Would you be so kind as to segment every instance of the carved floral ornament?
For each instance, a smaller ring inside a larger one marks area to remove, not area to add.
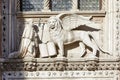
[[[101,49],[100,48],[96,42],[92,33],[92,32],[96,31],[97,33],[99,30],[100,24],[96,23],[92,21],[91,20],[92,17],[85,17],[80,15],[68,13],[63,13],[56,16],[53,16],[49,18],[47,24],[42,24],[36,25],[34,24],[32,19],[28,19],[27,22],[28,22],[26,26],[25,24],[25,28],[23,32],[20,47],[20,49],[16,52],[11,53],[8,57],[9,58],[22,58],[29,57],[34,58],[38,57],[42,58],[51,57],[56,57],[60,58],[67,57],[67,52],[65,52],[65,50],[64,45],[73,44],[77,41],[79,45],[79,53],[80,57],[84,57],[85,54],[89,54],[88,53],[86,50],[86,46],[92,49],[92,54],[88,57],[94,58],[98,58],[99,53],[102,53],[110,55],[110,53],[106,52],[105,52]],[[75,51],[74,53],[76,53]]]

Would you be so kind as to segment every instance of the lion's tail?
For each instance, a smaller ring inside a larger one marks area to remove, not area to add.
[[[94,41],[99,51],[100,51],[105,54],[111,55],[112,56],[109,52],[103,51],[98,45],[94,37],[93,36],[93,35],[90,31],[89,34],[90,38]]]

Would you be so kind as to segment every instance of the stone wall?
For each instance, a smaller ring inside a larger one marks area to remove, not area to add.
[[[1,60],[2,64],[0,67],[4,72],[3,73],[3,80],[40,80],[38,79],[43,80],[119,80],[120,78],[120,59],[116,58],[116,59],[109,58],[111,59],[92,59],[88,58],[80,59],[73,59],[75,60],[64,58],[59,58],[55,59],[51,58],[47,59],[32,59],[28,58],[30,59],[5,59]]]
[[[75,59],[70,59],[72,58],[62,60],[49,58],[39,59],[36,58],[31,60],[25,59],[2,59],[0,58],[0,75],[1,75],[1,68],[2,70],[3,80],[25,80],[25,79],[29,80],[33,79],[38,80],[41,78],[41,80],[45,80],[49,79],[49,80],[53,79],[62,80],[64,77],[64,80],[70,79],[71,80],[79,80],[77,79],[84,80],[90,80],[88,79],[97,80],[119,80],[120,78],[120,58],[115,59],[115,57],[108,59],[108,55],[105,59],[88,59]],[[0,57],[1,57],[2,53],[7,55],[11,52],[16,50],[16,45],[18,45],[15,39],[17,39],[16,36],[16,32],[14,36],[14,31],[17,31],[18,28],[16,28],[18,22],[20,23],[19,19],[20,20],[24,19],[22,20],[25,22],[24,20],[30,18],[34,18],[32,19],[36,20],[36,18],[40,18],[45,22],[50,16],[58,14],[62,12],[53,12],[49,11],[49,9],[48,5],[44,5],[44,9],[43,12],[37,13],[26,13],[18,12],[16,17],[15,13],[16,8],[14,9],[17,0],[3,0],[4,1],[3,5],[6,7],[1,8],[1,2],[2,0],[0,0]],[[100,32],[100,36],[99,41],[101,47],[108,51],[112,54],[116,56],[120,55],[120,46],[119,41],[120,43],[119,33],[119,29],[120,19],[119,15],[120,11],[119,6],[120,0],[103,0],[104,4],[105,4],[101,11],[91,12],[79,12],[76,8],[76,0],[72,0],[74,1],[73,11],[74,9],[77,14],[87,16],[91,15],[94,17],[93,20],[99,22],[104,26],[100,29],[104,30]],[[3,17],[1,15],[2,10],[3,12],[4,10],[6,14],[3,15]],[[4,32],[5,36],[4,35],[2,40],[2,37],[1,32]],[[3,41],[2,46],[3,44],[2,51],[1,48],[1,42]],[[1,23],[1,17],[2,19],[5,24]],[[45,4],[50,0],[43,0],[46,1]],[[1,77],[2,76],[0,76],[0,80],[2,80]],[[44,78],[47,77],[46,79]]]

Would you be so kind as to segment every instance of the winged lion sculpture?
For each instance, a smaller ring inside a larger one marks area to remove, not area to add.
[[[67,14],[63,13],[56,16],[53,16],[48,19],[48,23],[47,24],[49,28],[50,36],[54,43],[58,46],[59,50],[59,54],[57,55],[60,57],[64,57],[64,45],[72,43],[76,41],[79,41],[80,44],[81,42],[87,46],[91,48],[92,48],[92,56],[94,57],[98,57],[96,56],[98,51],[101,51],[107,54],[110,54],[106,52],[105,52],[102,50],[100,48],[95,41],[93,36],[90,31],[75,30],[77,29],[77,28],[82,26],[86,26],[97,29],[98,31],[99,29],[99,24],[96,23],[90,20],[92,18],[90,17],[85,17],[80,15],[74,14]],[[83,52],[81,56],[84,55],[84,52]],[[85,47],[82,45],[81,45],[81,46]]]

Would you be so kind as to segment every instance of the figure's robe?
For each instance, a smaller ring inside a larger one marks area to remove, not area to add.
[[[20,55],[18,56],[23,57],[27,56],[30,57],[35,57],[35,49],[36,45],[35,42],[36,44],[35,39],[37,37],[37,33],[35,31],[33,27],[33,25],[27,25],[24,30],[22,36],[20,47]]]

